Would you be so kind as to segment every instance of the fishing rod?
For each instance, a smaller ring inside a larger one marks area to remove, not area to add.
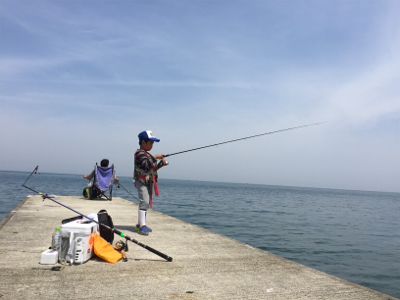
[[[22,185],[22,186],[25,185],[26,183],[30,178],[33,174],[37,174],[37,171],[39,166],[36,166],[35,168],[30,174]],[[15,200],[16,200],[19,194],[22,189],[22,187],[18,190],[16,197],[15,195],[14,201]]]
[[[236,139],[228,141],[218,143],[200,147],[188,150],[178,152],[170,154],[165,155],[164,157],[166,157],[170,156],[184,153],[197,150],[206,148],[220,145],[233,142],[239,141],[241,140],[253,138],[261,136],[268,135],[281,132],[288,131],[301,128],[312,126],[315,126],[326,123],[324,122],[319,122],[321,123],[316,123],[303,125],[279,130],[263,133],[246,137]]]
[[[22,186],[24,186],[29,179],[33,174],[37,174],[38,168],[40,166],[36,166],[35,168],[27,178],[23,184]]]
[[[131,195],[134,199],[139,200],[136,196],[135,196],[121,184],[118,182],[117,185],[118,188],[122,187],[125,191]]]
[[[118,235],[136,244],[157,255],[161,257],[170,262],[172,262],[173,258],[166,255],[156,250],[151,247],[144,244],[128,236],[123,232],[117,229],[113,228],[110,227],[104,224],[92,219],[85,215],[52,198],[46,194],[43,194],[23,184],[22,186],[42,196],[43,199],[48,199],[66,208],[87,219],[92,221]]]

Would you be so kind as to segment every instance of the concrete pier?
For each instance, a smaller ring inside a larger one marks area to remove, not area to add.
[[[342,299],[351,300],[382,299],[386,300],[394,298],[299,264],[243,243],[155,211],[149,212],[148,223],[154,231],[148,236],[142,236],[134,232],[137,216],[137,205],[121,198],[115,198],[111,201],[101,200],[94,201],[78,197],[61,197],[57,200],[84,214],[96,213],[101,209],[106,209],[113,219],[115,227],[137,240],[173,258],[171,263],[133,243],[129,243],[128,262],[121,261],[115,264],[106,263],[96,257],[81,265],[66,266],[61,272],[54,270],[53,265],[39,265],[41,253],[50,246],[52,233],[56,227],[61,225],[61,220],[76,216],[73,212],[49,200],[44,201],[38,196],[31,196],[26,199],[0,223],[0,299],[181,299]],[[115,235],[115,241],[121,239]]]

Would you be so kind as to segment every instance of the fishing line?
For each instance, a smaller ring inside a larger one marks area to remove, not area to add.
[[[164,157],[180,154],[205,148],[212,147],[224,144],[238,141],[253,138],[277,133],[307,127],[311,126],[315,126],[326,123],[327,122],[319,122],[321,123],[316,123],[303,125],[279,130],[263,133],[246,137],[236,139],[228,141],[218,143],[200,147],[188,150],[178,152],[170,154],[165,155]]]

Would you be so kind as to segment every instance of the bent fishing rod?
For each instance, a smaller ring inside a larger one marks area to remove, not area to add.
[[[315,126],[326,123],[327,122],[319,122],[321,123],[316,123],[303,125],[284,129],[263,133],[246,137],[236,139],[228,141],[218,143],[200,147],[188,150],[178,152],[170,154],[164,155],[164,157],[180,154],[188,152],[216,146],[229,143],[247,139],[273,134],[281,132],[293,130],[297,129],[311,126]]]
[[[22,186],[42,196],[43,199],[48,199],[66,208],[87,219],[92,221],[118,235],[136,244],[157,255],[161,257],[170,262],[172,262],[173,258],[156,250],[151,247],[144,244],[130,237],[123,232],[115,228],[112,228],[104,224],[92,219],[85,215],[52,198],[46,194],[43,194],[23,184]]]

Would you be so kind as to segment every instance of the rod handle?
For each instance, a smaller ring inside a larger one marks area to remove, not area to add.
[[[114,232],[128,240],[129,240],[134,243],[157,255],[161,257],[170,262],[172,262],[173,258],[161,252],[134,239],[122,233],[121,231],[114,229]]]

